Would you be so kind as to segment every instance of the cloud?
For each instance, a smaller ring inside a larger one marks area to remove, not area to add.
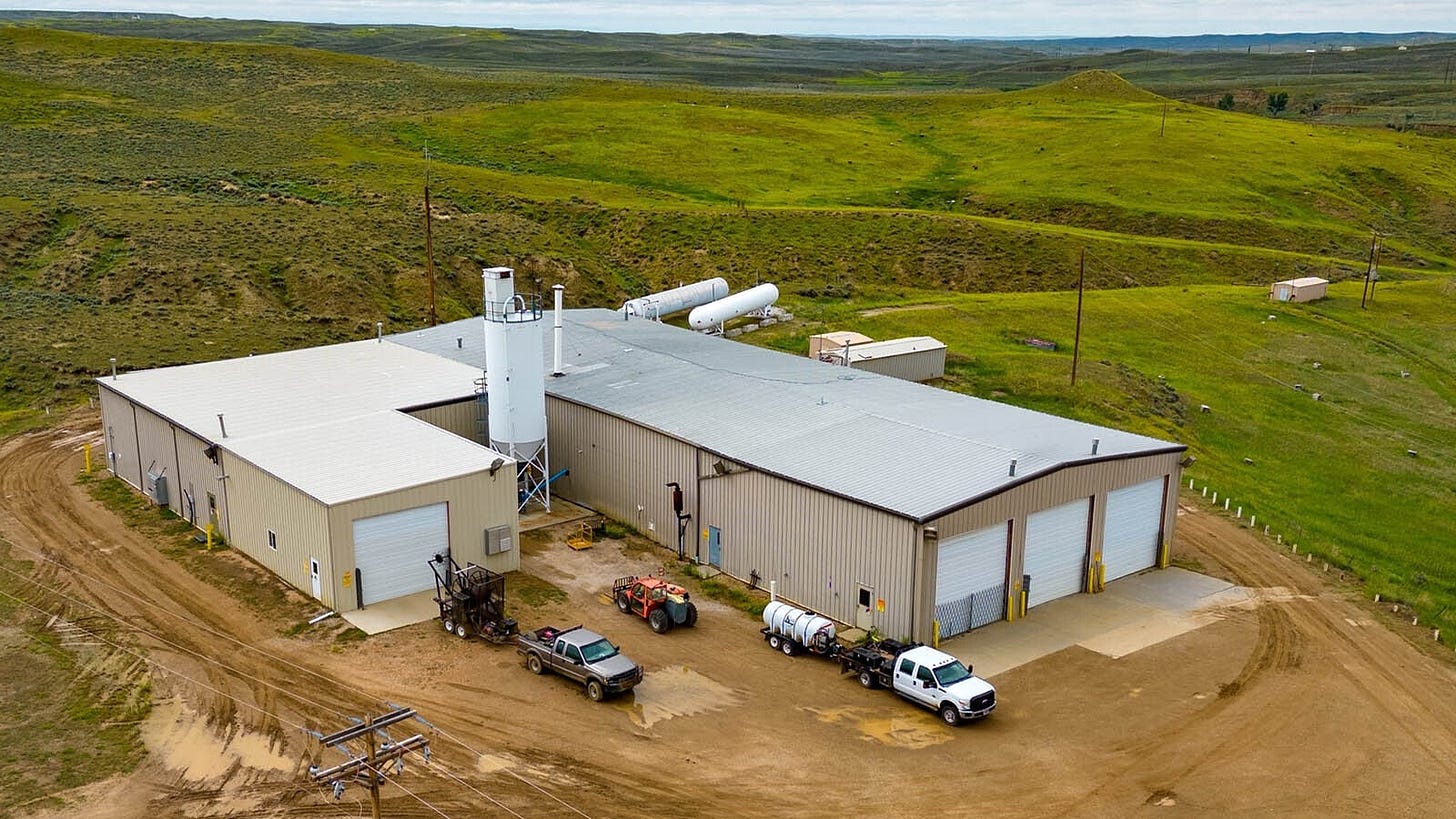
[[[1021,0],[1017,2],[986,2],[827,0],[756,0],[747,3],[722,0],[651,0],[636,2],[572,0],[276,0],[26,0],[27,9],[163,12],[193,16],[314,22],[449,25],[487,27],[584,29],[596,31],[715,32],[863,35],[1017,37],[1057,36],[1172,35],[1312,31],[1402,31],[1451,29],[1453,20],[1449,0],[1418,0],[1380,4],[1347,0],[1295,0],[1288,2],[1181,0],[1111,2],[1104,0]]]

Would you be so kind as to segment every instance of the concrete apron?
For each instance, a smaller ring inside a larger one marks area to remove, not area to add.
[[[1096,595],[1080,594],[1058,599],[1031,609],[1025,619],[998,622],[942,642],[940,648],[973,667],[976,674],[986,679],[1075,645],[1116,659],[1219,620],[1227,609],[1251,606],[1256,598],[1250,590],[1210,577],[1175,567],[1158,571],[1149,571],[1108,583],[1105,592]]]
[[[435,592],[431,589],[369,605],[364,609],[358,609],[341,614],[344,619],[367,634],[372,635],[438,618],[439,606],[434,602]]]

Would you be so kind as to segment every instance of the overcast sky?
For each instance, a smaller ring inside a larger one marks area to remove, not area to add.
[[[601,31],[793,33],[798,34],[961,36],[997,37],[1227,34],[1277,32],[1361,31],[1388,32],[1456,29],[1456,5],[1450,0],[1279,0],[984,0],[975,3],[952,0],[745,0],[643,0],[337,0],[0,0],[6,8],[167,12],[190,16],[347,23],[401,23],[537,29],[554,28]]]

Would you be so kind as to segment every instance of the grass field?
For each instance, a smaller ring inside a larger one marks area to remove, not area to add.
[[[840,326],[882,337],[930,332],[951,344],[949,387],[1189,442],[1198,458],[1189,475],[1237,498],[1278,531],[1367,576],[1373,589],[1412,600],[1425,618],[1453,625],[1453,420],[1452,273],[1456,268],[1456,141],[1408,129],[1339,127],[1256,114],[1257,90],[1301,55],[1223,55],[1082,55],[1072,61],[988,51],[958,79],[895,64],[850,70],[855,49],[814,45],[811,88],[798,89],[788,63],[722,85],[623,82],[568,73],[622,51],[621,41],[597,37],[563,59],[564,72],[483,71],[467,59],[503,41],[549,54],[548,40],[485,32],[428,46],[436,60],[399,32],[352,32],[373,49],[417,62],[294,48],[300,30],[284,27],[248,45],[107,37],[30,27],[0,27],[0,433],[44,423],[43,406],[81,400],[113,355],[124,370],[333,342],[417,326],[426,315],[421,190],[429,172],[442,319],[476,314],[481,265],[513,264],[525,280],[567,284],[572,304],[604,306],[679,282],[721,275],[737,286],[774,280],[805,322],[752,337],[798,351],[807,332]],[[1433,93],[1428,69],[1444,45],[1401,51],[1422,68],[1388,77],[1393,52],[1331,56],[1338,78],[1305,73],[1312,94],[1364,94],[1381,106]],[[1087,345],[1078,389],[1065,385],[1072,287],[1080,250],[1088,252]],[[1200,99],[1241,76],[1247,92],[1234,113],[1155,95],[1108,72],[1068,72],[1111,65]],[[1339,282],[1326,304],[1270,309],[1262,294],[1271,279],[1317,274]],[[1374,229],[1385,234],[1380,297],[1373,311],[1351,307]],[[726,39],[694,44],[721,68],[764,42]],[[1041,353],[1019,343],[1030,334],[1062,342],[1062,352]],[[667,52],[656,80],[699,64]],[[860,316],[862,309],[911,304],[926,308]],[[967,79],[986,70],[1005,82]]]

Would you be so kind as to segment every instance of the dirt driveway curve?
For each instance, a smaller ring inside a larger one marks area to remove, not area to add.
[[[1456,798],[1456,674],[1370,619],[1368,612],[1244,529],[1196,512],[1180,517],[1179,551],[1247,586],[1269,590],[1260,606],[1115,661],[1076,647],[996,677],[1003,705],[990,720],[955,730],[886,693],[864,691],[822,660],[771,653],[747,616],[704,602],[699,628],[657,636],[598,599],[601,577],[648,566],[660,556],[604,546],[581,554],[545,547],[525,555],[525,568],[568,591],[570,597],[531,613],[537,618],[590,623],[619,641],[650,672],[641,695],[595,706],[564,680],[530,676],[511,650],[455,640],[428,623],[345,646],[282,634],[292,622],[258,613],[188,573],[98,505],[73,480],[80,466],[70,431],[23,435],[0,444],[0,534],[15,545],[14,557],[37,561],[36,579],[70,596],[69,614],[102,612],[127,626],[124,639],[158,663],[153,690],[161,700],[148,735],[153,752],[137,773],[69,795],[88,816],[354,816],[360,808],[358,787],[336,804],[301,781],[313,744],[297,727],[328,730],[386,702],[412,704],[437,727],[433,765],[416,765],[385,791],[387,816],[842,816],[869,805],[882,815],[1110,815],[1161,804],[1200,814],[1429,815],[1450,812]]]

